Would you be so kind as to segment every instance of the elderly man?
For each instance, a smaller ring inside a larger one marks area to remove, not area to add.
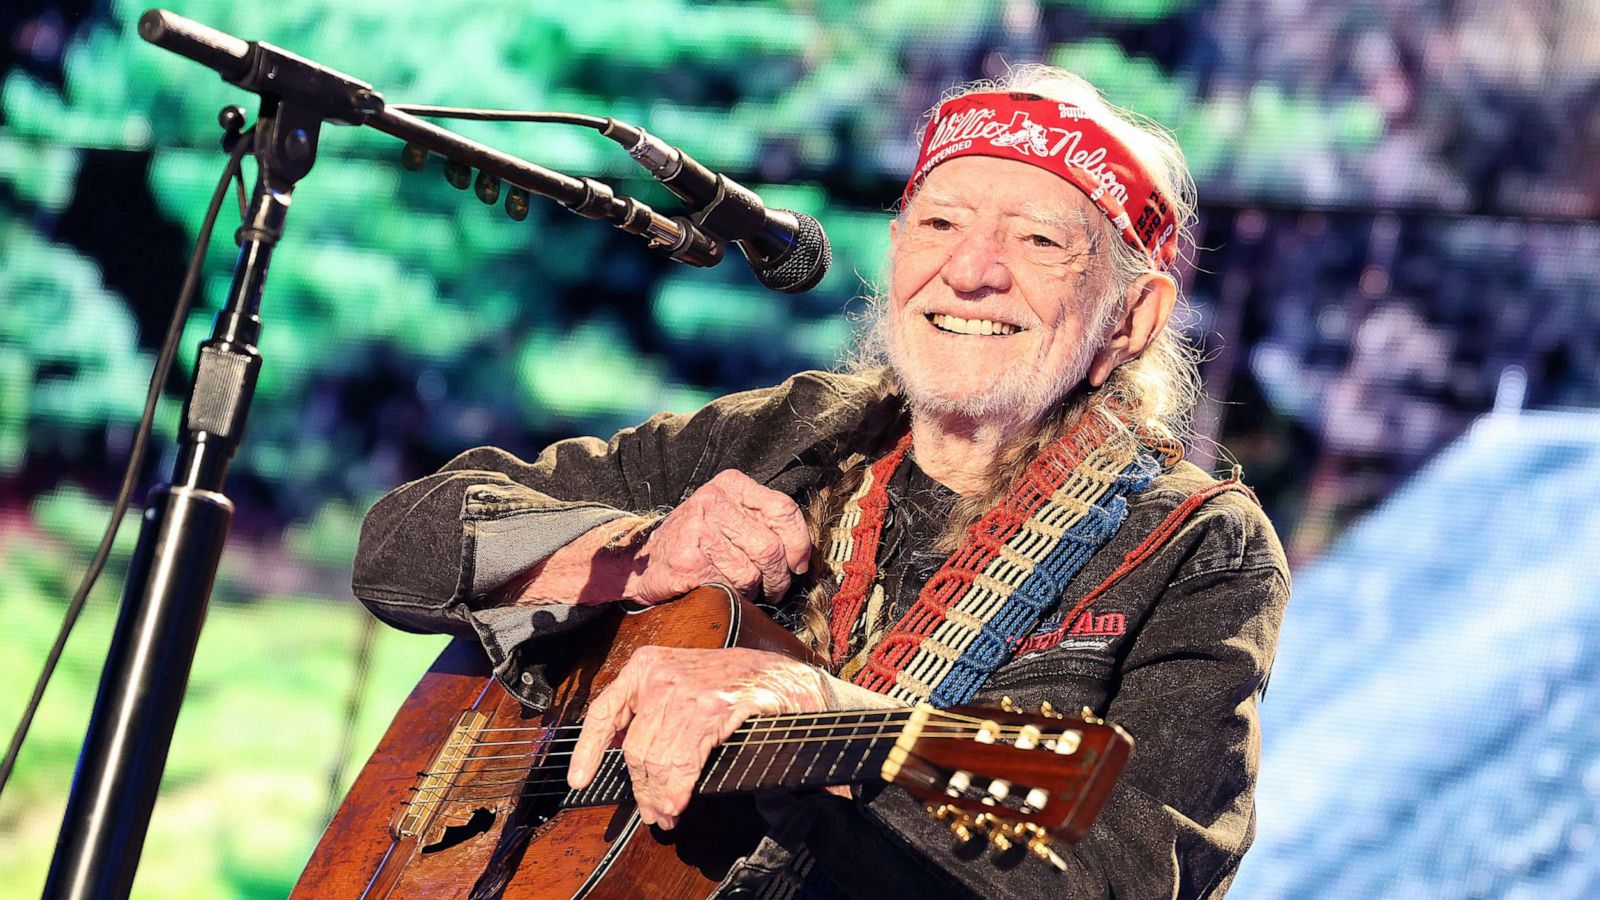
[[[549,700],[540,654],[615,600],[664,603],[706,582],[723,582],[756,597],[817,652],[825,668],[749,649],[639,651],[591,707],[568,773],[574,787],[592,779],[602,750],[620,735],[643,822],[672,828],[711,749],[750,716],[927,702],[939,706],[999,699],[1094,710],[1134,735],[1136,753],[1089,835],[1068,850],[1065,874],[1031,858],[1007,867],[984,855],[954,854],[951,835],[897,787],[768,803],[774,828],[756,854],[729,877],[724,893],[899,896],[914,893],[1038,896],[1197,897],[1222,895],[1254,833],[1252,794],[1259,741],[1256,705],[1268,675],[1289,583],[1285,561],[1270,524],[1238,481],[1217,482],[1181,459],[1185,422],[1197,390],[1192,356],[1172,322],[1179,287],[1170,273],[1192,211],[1192,188],[1171,139],[1108,106],[1092,86],[1060,70],[1032,68],[958,94],[935,109],[892,231],[891,279],[865,334],[868,363],[843,374],[803,373],[777,387],[724,397],[692,415],[660,415],[609,440],[563,440],[529,463],[495,449],[477,449],[379,501],[364,526],[353,589],[381,617],[398,626],[480,638],[505,686],[533,707]]]

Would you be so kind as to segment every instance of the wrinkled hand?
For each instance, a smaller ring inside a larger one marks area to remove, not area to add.
[[[694,787],[712,750],[752,716],[818,712],[828,709],[832,700],[821,672],[786,656],[751,649],[687,649],[647,646],[637,650],[614,679],[591,703],[569,766],[568,783],[575,791],[591,783],[603,754],[618,733],[625,733],[621,746],[629,771],[639,814],[646,824],[671,829],[691,798]]]
[[[805,573],[811,550],[810,537],[801,511],[790,497],[764,486],[737,470],[722,470],[663,519],[635,554],[635,570],[622,590],[624,598],[644,603],[666,602],[706,583],[721,582],[751,597],[757,585],[768,598],[780,597],[789,587],[792,573]]]

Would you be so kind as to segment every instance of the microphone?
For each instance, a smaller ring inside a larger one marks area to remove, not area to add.
[[[691,220],[712,237],[737,244],[745,256],[758,281],[767,288],[786,293],[801,293],[816,287],[831,265],[831,247],[821,225],[811,216],[791,210],[768,209],[757,194],[724,175],[710,171],[687,154],[634,126],[609,118],[600,133],[622,145],[630,155],[695,212]]]

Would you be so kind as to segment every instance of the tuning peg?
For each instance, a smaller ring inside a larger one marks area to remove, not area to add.
[[[1081,745],[1082,733],[1076,730],[1065,730],[1054,742],[1053,752],[1062,755],[1070,755],[1076,752]]]
[[[1004,833],[1000,831],[996,831],[989,835],[989,841],[992,847],[998,851],[1003,853],[1011,849],[1013,844],[1009,837]]]
[[[444,172],[447,182],[458,189],[463,190],[467,189],[472,183],[472,176],[471,167],[467,164],[449,160],[445,165]]]
[[[953,835],[962,843],[970,842],[978,833],[972,816],[964,813],[955,813],[953,818],[949,823],[949,827]]]
[[[947,804],[934,804],[930,803],[925,806],[925,809],[935,820],[943,822],[949,819],[955,810],[955,808]]]
[[[1066,871],[1067,867],[1065,860],[1055,852],[1048,837],[1043,835],[1036,835],[1025,843],[1027,848],[1032,854],[1060,871]]]
[[[973,738],[976,742],[984,744],[995,744],[1001,732],[1001,726],[993,720],[983,720]]]
[[[1020,729],[1013,745],[1018,749],[1027,750],[1037,747],[1042,737],[1042,733],[1039,728],[1031,724],[1024,724]]]
[[[1036,811],[1044,808],[1048,804],[1049,794],[1044,788],[1035,787],[1029,790],[1022,806],[1022,811],[1027,812]]]
[[[480,170],[474,184],[474,191],[479,200],[488,205],[493,205],[499,200],[500,190],[500,183],[499,179]]]
[[[1036,823],[1028,822],[1019,824],[1011,832],[1010,837],[1016,841],[1023,841],[1028,851],[1037,857],[1061,871],[1066,871],[1066,861],[1054,851],[1049,831]]]
[[[1004,779],[992,779],[987,788],[988,795],[981,800],[986,805],[994,806],[996,802],[1005,800],[1010,791],[1010,782]]]
[[[1063,714],[1056,710],[1049,701],[1044,701],[1040,706],[1039,713],[1048,718],[1060,719],[1064,717]]]
[[[972,773],[965,770],[958,770],[949,777],[945,791],[948,796],[958,797],[970,787]]]
[[[1086,723],[1098,725],[1104,724],[1104,720],[1096,716],[1091,707],[1086,705],[1082,707],[1079,718]]]
[[[513,186],[507,192],[504,204],[505,211],[513,220],[522,221],[528,217],[530,208],[529,199],[530,195],[527,191]]]
[[[1022,712],[1010,696],[1002,696],[999,705],[1002,710],[1011,713],[1018,713]]]
[[[424,168],[429,157],[429,153],[424,147],[408,141],[404,146],[401,153],[401,162],[403,167],[410,171],[419,171]]]

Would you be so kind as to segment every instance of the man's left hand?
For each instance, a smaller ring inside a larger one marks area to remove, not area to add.
[[[591,783],[604,751],[620,732],[639,814],[644,823],[670,829],[676,824],[712,751],[748,719],[755,716],[822,712],[833,702],[820,671],[783,655],[744,648],[690,649],[648,646],[637,649],[615,678],[591,703],[569,766],[568,783],[576,791]]]

